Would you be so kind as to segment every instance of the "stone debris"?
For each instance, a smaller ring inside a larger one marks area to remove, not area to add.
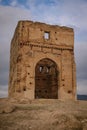
[[[5,113],[11,113],[16,110],[16,106],[12,105],[14,104],[9,104],[5,103],[7,104],[0,104],[0,114]]]

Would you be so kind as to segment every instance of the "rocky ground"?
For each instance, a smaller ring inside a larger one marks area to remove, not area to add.
[[[12,99],[4,98],[6,99],[0,99],[0,130],[87,130],[87,101],[70,101],[52,100],[40,99],[36,100],[32,100],[24,99],[20,100]]]

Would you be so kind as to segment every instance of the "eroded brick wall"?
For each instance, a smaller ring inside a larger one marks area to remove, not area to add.
[[[22,97],[26,97],[32,99],[36,98],[35,97],[36,87],[35,75],[37,75],[35,69],[39,62],[44,59],[48,59],[53,61],[57,67],[58,73],[58,75],[55,83],[57,84],[57,90],[56,88],[57,94],[58,96],[55,98],[64,99],[75,99],[76,91],[76,67],[74,59],[74,33],[72,28],[58,26],[54,25],[50,25],[42,23],[29,21],[19,21],[19,22],[15,31],[14,36],[11,43],[10,62],[9,91],[9,96],[14,97],[18,97],[18,98]],[[56,92],[52,91],[51,92],[52,94],[48,94],[48,97],[54,93]],[[45,86],[49,88],[49,84],[48,86],[45,82]],[[40,82],[39,84],[43,89],[43,85],[40,85]],[[42,98],[45,96],[42,94],[44,96],[40,97]]]

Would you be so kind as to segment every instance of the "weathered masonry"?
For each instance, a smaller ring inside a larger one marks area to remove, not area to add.
[[[19,21],[15,31],[14,36],[11,43],[10,58],[10,64],[9,85],[9,96],[11,97],[24,98],[34,99],[38,98],[55,99],[75,99],[76,97],[76,67],[74,57],[74,32],[72,28],[64,27],[65,26],[50,25],[43,23],[28,21]]]

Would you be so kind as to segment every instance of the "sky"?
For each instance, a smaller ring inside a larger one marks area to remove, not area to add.
[[[87,96],[87,0],[0,0],[0,44],[0,97],[6,97],[8,94],[8,88],[9,72],[10,52],[10,45],[12,37],[13,37],[14,31],[16,27],[19,20],[29,20],[43,22],[50,24],[64,26],[72,27],[74,28],[75,36],[75,41],[74,39],[75,45],[75,51],[74,49],[75,55],[76,64],[77,76],[77,93],[80,94],[86,94]]]

